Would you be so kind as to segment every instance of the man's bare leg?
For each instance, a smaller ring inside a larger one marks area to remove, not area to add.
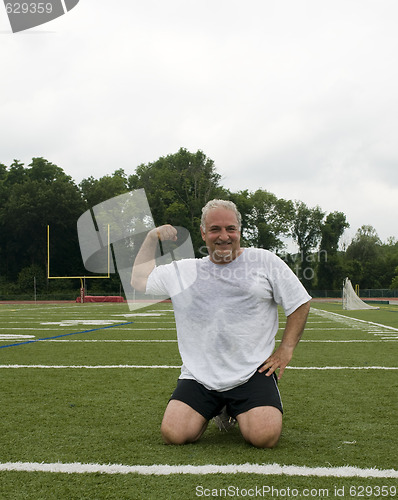
[[[168,404],[165,411],[161,427],[162,438],[166,444],[184,444],[191,443],[199,439],[207,427],[208,421],[200,414],[188,405],[178,400],[171,400]]]
[[[240,414],[237,417],[239,428],[245,440],[254,446],[260,448],[273,448],[277,444],[282,431],[282,414],[277,408],[269,406],[261,406]]]

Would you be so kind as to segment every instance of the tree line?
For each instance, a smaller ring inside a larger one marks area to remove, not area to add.
[[[349,244],[341,246],[341,237],[349,224],[344,213],[338,211],[326,213],[319,206],[309,207],[301,200],[285,200],[263,189],[231,191],[222,186],[222,178],[215,168],[214,162],[201,151],[193,153],[181,148],[177,153],[162,157],[152,163],[139,165],[131,175],[120,169],[97,179],[91,176],[77,184],[63,169],[43,158],[34,158],[27,167],[16,159],[9,167],[0,163],[0,298],[8,293],[25,293],[32,289],[32,279],[42,293],[77,286],[66,280],[47,280],[47,226],[51,227],[51,276],[87,275],[81,260],[76,228],[76,223],[81,214],[99,203],[132,190],[144,187],[156,226],[167,223],[189,229],[197,256],[203,255],[203,244],[199,230],[202,206],[210,199],[221,198],[234,201],[242,215],[242,237],[244,245],[268,249],[280,255],[298,275],[307,289],[339,290],[346,275],[362,288],[398,288],[398,243],[393,237],[383,244],[372,226],[362,226]],[[106,292],[121,285],[115,274],[110,280],[93,280],[91,287]],[[294,254],[287,253],[285,243],[291,237],[297,244],[299,251]]]

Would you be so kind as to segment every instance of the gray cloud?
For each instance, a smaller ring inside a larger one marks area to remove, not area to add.
[[[60,166],[77,181],[89,176],[100,177],[120,167],[131,173],[138,164],[156,160],[160,156],[176,152],[181,146],[193,150],[201,149],[214,160],[226,186],[232,189],[268,189],[280,197],[301,199],[309,205],[319,204],[325,211],[342,210],[355,229],[362,224],[373,224],[383,239],[398,235],[396,220],[398,177],[397,169],[398,149],[394,135],[398,119],[396,52],[398,47],[398,35],[395,25],[398,9],[396,1],[356,0],[349,3],[337,0],[274,3],[257,0],[246,2],[226,0],[193,2],[178,0],[138,2],[127,0],[111,3],[104,0],[84,0],[66,15],[48,24],[25,33],[11,34],[5,12],[0,13],[0,29],[2,78],[0,82],[0,162],[9,164],[15,157],[28,164],[33,156],[43,156]]]

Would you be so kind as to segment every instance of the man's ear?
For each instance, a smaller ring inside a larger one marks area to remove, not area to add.
[[[205,241],[205,233],[202,228],[201,226],[200,228],[201,234],[203,241]]]

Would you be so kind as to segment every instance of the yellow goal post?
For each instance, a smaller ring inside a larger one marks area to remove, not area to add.
[[[82,293],[82,289],[84,294],[84,290],[83,279],[110,279],[110,234],[110,226],[108,223],[107,230],[107,240],[108,238],[107,247],[107,275],[92,275],[86,276],[88,275],[80,276],[51,276],[50,269],[50,227],[51,226],[47,225],[47,279],[80,279],[81,285],[81,295]]]

